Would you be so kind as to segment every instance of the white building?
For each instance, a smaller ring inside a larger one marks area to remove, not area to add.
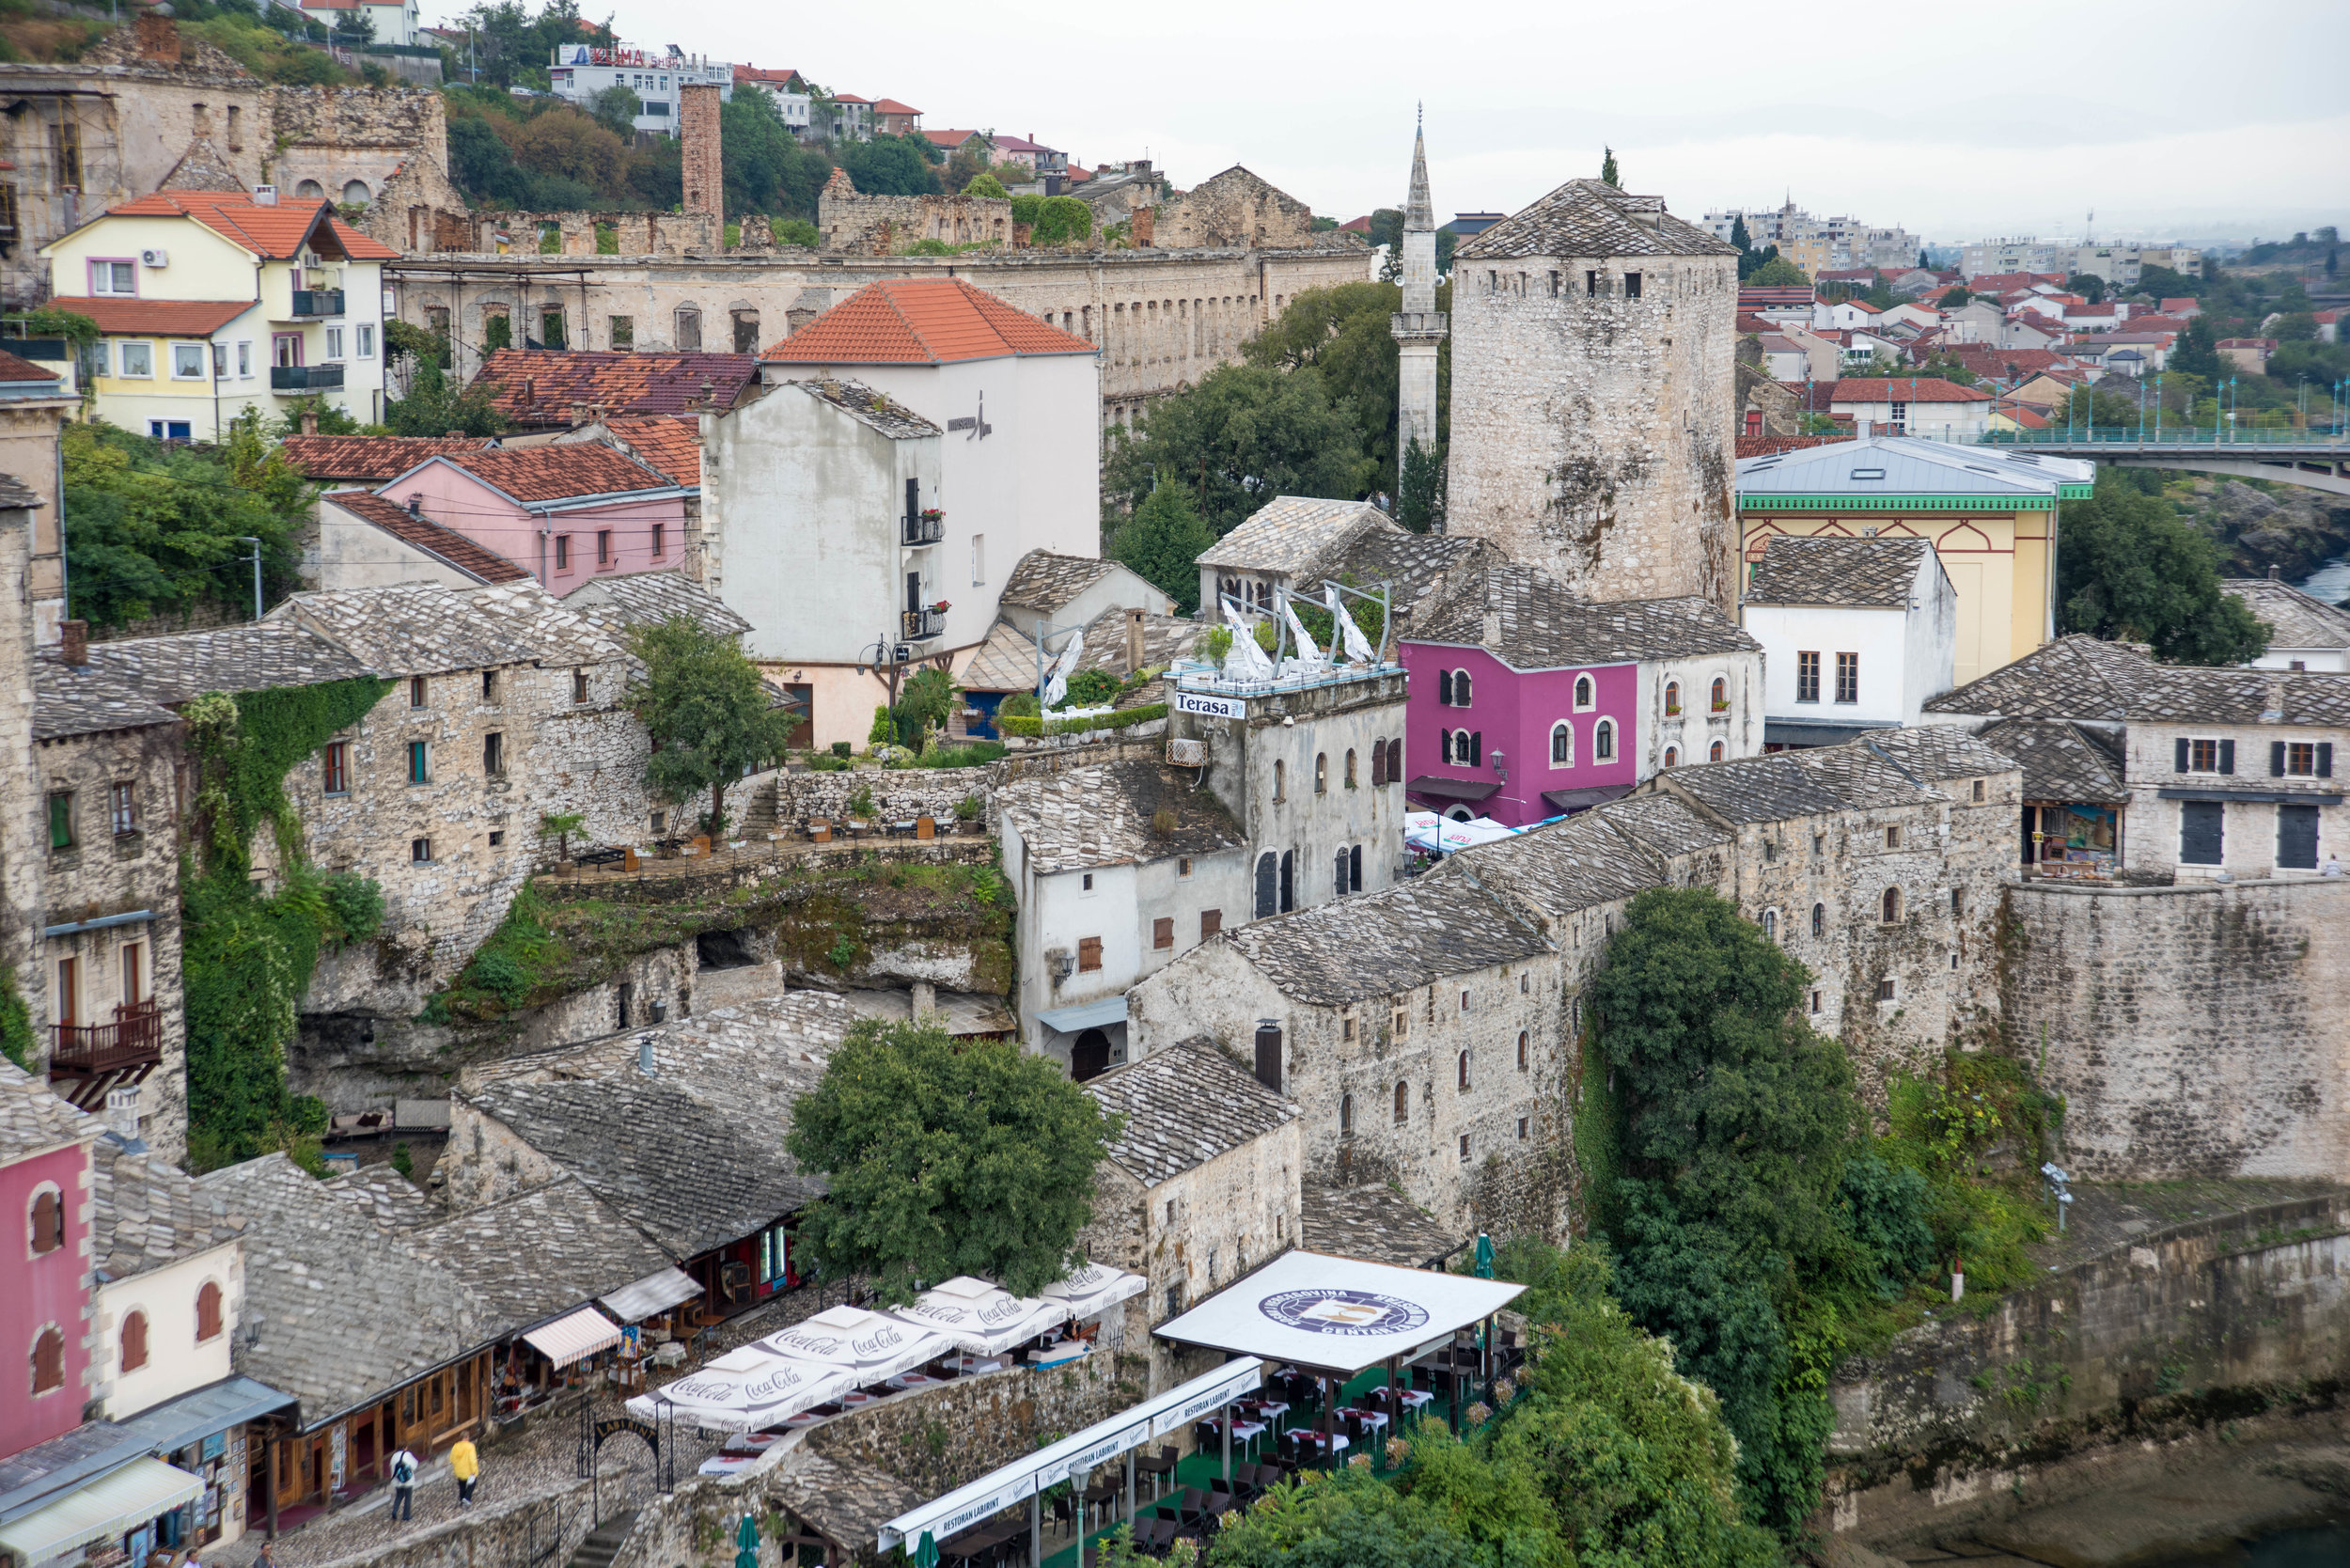
[[[603,91],[615,86],[628,86],[637,94],[641,110],[633,122],[636,130],[677,135],[680,88],[691,85],[718,86],[722,102],[730,101],[735,87],[735,67],[699,55],[687,55],[672,44],[666,53],[626,46],[610,48],[582,44],[559,44],[554,48],[548,71],[553,94],[583,109]]]
[[[1765,745],[1773,749],[1841,744],[1859,730],[1916,725],[1924,702],[1952,688],[1957,620],[1956,595],[1930,541],[1916,537],[1860,538],[1775,535],[1752,567],[1741,605],[1745,628],[1763,647]]]
[[[2318,599],[2276,577],[2223,580],[2222,588],[2242,600],[2272,631],[2267,651],[2252,662],[2252,667],[2301,671],[2350,672],[2350,611]]]
[[[414,45],[421,42],[418,9],[415,0],[301,0],[299,8],[305,18],[334,30],[360,21],[369,27],[373,42],[394,45]]]
[[[1943,440],[1973,441],[1988,431],[1993,399],[1988,392],[1938,378],[1895,377],[1841,379],[1830,394],[1831,414],[1854,420],[1860,431]]]

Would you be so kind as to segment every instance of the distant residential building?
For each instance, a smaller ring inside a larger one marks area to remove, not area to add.
[[[2055,274],[2060,284],[2069,274],[2073,246],[2067,242],[2043,241],[2029,236],[2017,238],[2008,237],[1973,242],[1961,247],[1960,272],[1970,286],[1981,276],[2020,273]]]
[[[2217,340],[2217,353],[2243,373],[2256,375],[2264,374],[2268,361],[2279,346],[2278,339],[2262,337],[2235,337]]]
[[[1026,137],[998,133],[995,139],[995,151],[997,161],[1019,165],[1039,180],[1056,181],[1067,175],[1070,162],[1068,154]],[[1048,194],[1058,194],[1058,185]]]
[[[983,158],[992,163],[995,150],[993,139],[983,132],[968,129],[945,129],[912,133],[927,139],[932,146],[949,158],[968,146],[976,149]]]
[[[812,96],[809,85],[796,70],[758,68],[737,63],[732,68],[734,89],[755,89],[765,93],[775,104],[782,120],[797,136],[805,138],[812,132]]]
[[[917,135],[922,133],[921,110],[893,99],[884,98],[871,105],[875,133],[892,135]]]
[[[1818,217],[1788,200],[1778,209],[1728,209],[1706,212],[1700,225],[1721,241],[1729,242],[1739,222],[1745,223],[1749,246],[1758,251],[1776,244],[1781,256],[1818,282],[1824,274],[1844,274],[1864,289],[1874,285],[1877,273],[1913,266],[1922,247],[1921,242],[1899,227],[1871,227],[1850,216]]]
[[[1958,607],[1954,591],[1930,541],[1919,536],[1862,538],[1777,535],[1750,563],[1742,602],[1742,623],[1763,649],[1766,749],[1841,744],[1859,730],[1918,724],[1923,702],[1951,687]]]
[[[2272,575],[2266,578],[2226,579],[2222,588],[2244,602],[2272,631],[2266,652],[2251,662],[2253,667],[2302,671],[2350,672],[2350,611],[2324,602]]]
[[[732,100],[737,76],[732,64],[686,55],[672,45],[666,53],[628,46],[608,48],[586,44],[558,44],[553,48],[549,67],[550,86],[555,95],[575,105],[586,106],[610,86],[627,86],[638,95],[640,108],[633,122],[635,130],[675,136],[678,133],[680,89],[688,85],[717,85],[722,102]]]
[[[1438,232],[1450,232],[1458,239],[1467,239],[1502,221],[1510,215],[1506,212],[1458,212],[1453,220],[1440,227]]]
[[[559,597],[595,576],[673,568],[683,558],[685,490],[665,475],[605,446],[529,447],[438,454],[376,489],[378,496],[473,542],[523,569]]]
[[[422,42],[416,0],[298,0],[302,16],[333,31],[361,24],[368,28],[368,35],[375,43],[406,46]]]
[[[1741,286],[1738,294],[1738,309],[1741,314],[1753,314],[1769,321],[1808,324],[1812,321],[1816,301],[1816,291],[1810,286]]]
[[[1981,389],[1940,379],[1890,377],[1840,380],[1831,395],[1831,410],[1836,416],[1853,418],[1862,429],[1900,435],[1966,441],[1980,435],[1986,429],[1991,394]]]

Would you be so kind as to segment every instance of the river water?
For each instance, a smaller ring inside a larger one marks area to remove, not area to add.
[[[2221,1555],[2165,1560],[2154,1568],[2341,1568],[2350,1561],[2350,1525],[2333,1525],[2281,1531],[2262,1538],[2248,1545]]]
[[[2328,560],[2300,585],[2301,590],[2327,604],[2339,604],[2350,596],[2350,556]]]

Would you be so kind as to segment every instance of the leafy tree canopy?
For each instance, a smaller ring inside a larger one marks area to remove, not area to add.
[[[781,755],[797,720],[791,713],[773,708],[759,672],[730,635],[715,633],[682,614],[657,626],[632,628],[629,642],[645,666],[645,676],[630,692],[631,702],[655,745],[646,761],[647,787],[659,798],[681,804],[705,789],[711,797],[706,830],[715,835],[723,830],[725,791],[747,773]]]
[[[2265,650],[2270,632],[2241,601],[2220,589],[2218,548],[2158,496],[2142,494],[2119,469],[2102,466],[2092,498],[2068,504],[2061,510],[2058,594],[2066,629],[2102,637],[2150,643],[2159,658],[2179,663],[2222,666],[2246,664]]]
[[[799,145],[770,93],[742,91],[721,108],[722,159],[728,211],[813,218],[818,196],[830,173],[832,165],[822,153]]]
[[[394,434],[411,436],[491,435],[502,432],[507,423],[492,404],[491,393],[486,386],[454,387],[436,357],[418,357],[411,372],[409,396],[386,401],[386,422]],[[497,318],[490,324],[494,327],[504,323],[505,318]]]
[[[1009,193],[994,172],[982,171],[971,179],[963,188],[962,194],[967,196],[998,199],[1009,199]]]
[[[1328,396],[1319,369],[1308,367],[1284,373],[1261,364],[1216,367],[1193,386],[1158,400],[1136,435],[1114,440],[1104,468],[1104,497],[1113,529],[1122,510],[1139,504],[1160,481],[1183,486],[1219,538],[1277,494],[1357,497],[1375,480],[1375,471],[1362,454],[1354,409]]]
[[[2092,304],[2103,303],[2108,287],[2106,280],[2095,274],[2076,273],[2069,275],[2065,286],[2067,291],[2080,296]]]
[[[1171,480],[1148,494],[1112,536],[1108,554],[1168,594],[1178,614],[1188,616],[1197,609],[1199,596],[1197,557],[1215,542],[1216,536],[1194,505],[1189,492],[1178,481]]]
[[[906,135],[878,135],[868,141],[845,143],[837,147],[834,153],[861,194],[911,196],[935,194],[941,190],[938,173],[930,157],[927,140]]]
[[[801,1234],[824,1278],[859,1275],[887,1305],[912,1300],[918,1283],[970,1274],[995,1280],[1016,1295],[1032,1295],[1082,1262],[1073,1242],[1091,1214],[1095,1170],[1119,1122],[1050,1060],[1008,1044],[958,1043],[933,1025],[868,1020],[854,1025],[816,1089],[797,1103],[786,1147],[803,1168],[826,1174],[828,1194],[803,1214]]]
[[[1750,287],[1803,287],[1810,281],[1798,266],[1778,255],[1776,245],[1764,253],[1764,259],[1742,281]]]
[[[1606,149],[1600,175],[1601,180],[1612,187],[1622,188],[1618,163],[1611,147]]]

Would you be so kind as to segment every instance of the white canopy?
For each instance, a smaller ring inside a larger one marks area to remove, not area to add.
[[[202,1496],[205,1487],[202,1479],[151,1457],[142,1456],[0,1528],[0,1546],[23,1563],[41,1563],[77,1547],[141,1528],[158,1516]]]
[[[621,1342],[621,1329],[592,1307],[584,1306],[556,1320],[527,1331],[522,1338],[560,1369]]]
[[[1145,1277],[1090,1262],[1068,1278],[1044,1287],[1041,1294],[1045,1300],[1065,1303],[1073,1319],[1090,1318],[1144,1291],[1148,1282]]]
[[[783,1358],[747,1346],[714,1359],[699,1371],[626,1402],[630,1414],[653,1421],[666,1409],[699,1428],[744,1433],[774,1425],[855,1388],[856,1377],[844,1371]]]
[[[700,1294],[703,1288],[693,1278],[673,1267],[666,1267],[599,1298],[602,1305],[623,1324],[634,1324]]]
[[[1518,831],[1489,818],[1462,822],[1442,817],[1434,812],[1409,812],[1405,816],[1406,843],[1437,852],[1448,854],[1512,836]]]
[[[993,1283],[972,1277],[958,1277],[924,1293],[909,1305],[891,1309],[891,1315],[918,1329],[927,1330],[975,1355],[995,1355],[1066,1321],[1073,1313],[1068,1301],[1016,1297]]]
[[[1397,1356],[1414,1356],[1504,1307],[1527,1288],[1517,1284],[1292,1250],[1153,1331],[1163,1339],[1351,1374]]]
[[[952,1345],[939,1335],[885,1315],[845,1305],[828,1309],[754,1343],[758,1349],[820,1367],[832,1367],[847,1373],[860,1386],[877,1383],[948,1355]]]

